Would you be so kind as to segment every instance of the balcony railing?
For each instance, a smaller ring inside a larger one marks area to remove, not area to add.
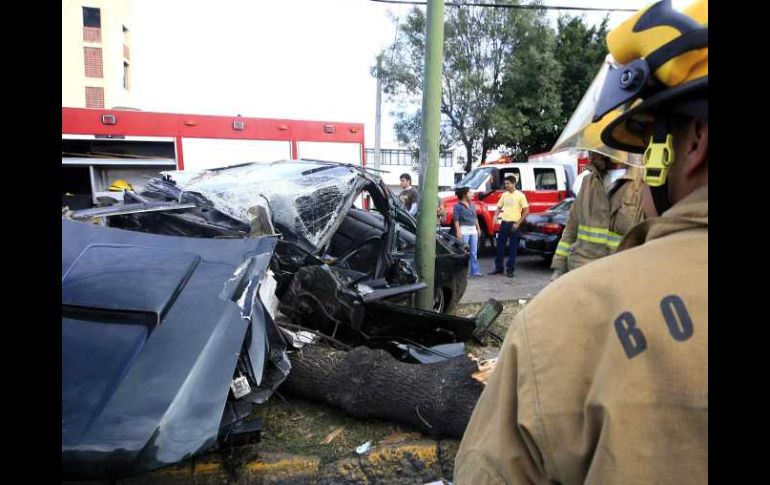
[[[403,149],[380,149],[380,165],[411,166],[418,166],[418,161],[411,150]],[[439,167],[453,167],[454,161],[452,152],[444,152],[440,154],[439,163]],[[374,154],[375,150],[372,148],[366,148],[366,155],[369,166],[374,163]]]
[[[101,42],[101,29],[97,27],[83,27],[83,40],[86,42]]]

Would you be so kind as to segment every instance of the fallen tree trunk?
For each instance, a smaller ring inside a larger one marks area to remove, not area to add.
[[[327,403],[357,417],[382,419],[410,425],[433,437],[440,438],[461,438],[483,388],[479,364],[467,356],[432,364],[413,364],[400,362],[386,352],[365,347],[357,347],[348,352],[336,350],[320,345],[310,345],[290,355],[292,368],[287,380],[280,386],[281,391],[294,396]]]

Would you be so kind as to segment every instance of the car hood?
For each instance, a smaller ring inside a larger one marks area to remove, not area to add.
[[[269,316],[264,310],[253,281],[261,282],[276,245],[276,238],[217,240],[156,235],[96,226],[62,219],[62,460],[64,476],[118,476],[132,474],[175,463],[215,444],[236,365],[248,335],[253,335],[248,351],[253,366],[261,370],[267,350],[264,343],[254,344],[255,336],[264,335]]]

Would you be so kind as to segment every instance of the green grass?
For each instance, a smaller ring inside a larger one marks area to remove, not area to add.
[[[322,465],[355,454],[355,448],[369,441],[375,446],[384,438],[397,433],[415,432],[415,430],[393,423],[372,419],[368,420],[353,418],[338,410],[323,404],[316,403],[289,396],[274,395],[265,405],[257,407],[253,415],[263,418],[264,424],[259,448],[268,451],[317,456],[321,458]],[[323,441],[339,427],[343,431],[327,444]]]

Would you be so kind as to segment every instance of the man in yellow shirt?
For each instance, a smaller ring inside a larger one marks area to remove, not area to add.
[[[496,221],[502,211],[502,221],[497,235],[495,269],[490,275],[503,274],[503,265],[506,243],[509,243],[509,254],[506,269],[506,274],[509,278],[514,276],[515,263],[519,241],[519,227],[529,211],[526,196],[515,188],[517,181],[514,175],[508,175],[504,181],[506,192],[500,197],[495,215]]]

